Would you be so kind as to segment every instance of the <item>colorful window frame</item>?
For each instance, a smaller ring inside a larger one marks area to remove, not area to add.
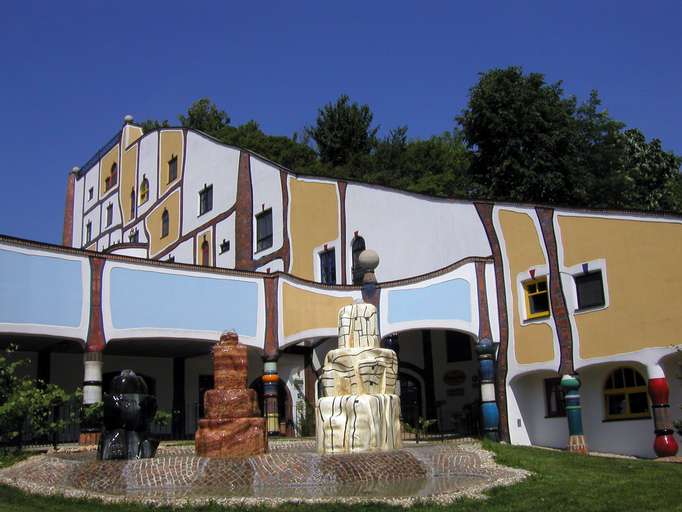
[[[605,383],[603,392],[604,400],[604,420],[623,420],[649,418],[651,417],[647,385],[643,376],[635,369],[631,367],[618,367],[610,373]]]
[[[530,280],[523,283],[526,307],[526,319],[532,319],[550,317],[550,303],[547,277],[538,277],[540,278]]]

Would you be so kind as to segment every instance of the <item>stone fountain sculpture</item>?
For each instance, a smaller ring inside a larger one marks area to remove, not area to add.
[[[200,456],[220,458],[248,456],[262,454],[267,451],[267,435],[265,427],[265,418],[261,417],[256,391],[247,387],[248,360],[247,362],[247,346],[238,343],[238,335],[233,331],[222,334],[220,340],[213,348],[213,355],[215,388],[206,392],[204,398],[206,418],[200,420],[198,429],[195,435],[195,451]]]
[[[377,310],[373,304],[359,303],[340,308],[338,324],[338,348],[330,351],[326,356],[321,376],[323,396],[317,401],[316,420],[317,452],[322,453],[349,453],[397,449],[402,447],[400,419],[400,400],[396,392],[398,364],[397,356],[393,350],[380,348],[377,327]]]
[[[154,457],[159,441],[150,437],[149,427],[156,413],[157,407],[156,397],[148,394],[148,389],[144,379],[131,370],[124,370],[112,380],[111,393],[105,394],[103,411],[104,429],[99,442],[97,456],[101,460],[132,459],[149,458]]]

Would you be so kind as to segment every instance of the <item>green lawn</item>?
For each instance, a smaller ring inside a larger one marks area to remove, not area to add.
[[[495,444],[486,444],[495,452],[500,463],[533,471],[535,475],[515,486],[491,490],[488,500],[465,500],[446,507],[414,507],[423,510],[481,511],[485,512],[502,511],[562,512],[609,511],[629,512],[640,511],[682,511],[682,464],[661,463],[646,461],[588,457],[539,449]],[[0,486],[0,512],[10,511],[17,512],[43,510],[53,512],[96,512],[132,511],[141,512],[148,508],[128,505],[104,505],[92,502],[30,496],[10,488]],[[384,506],[299,505],[279,508],[279,510],[310,512],[357,510],[402,509]],[[220,510],[217,506],[192,509],[205,511]],[[166,507],[154,510],[171,510]]]

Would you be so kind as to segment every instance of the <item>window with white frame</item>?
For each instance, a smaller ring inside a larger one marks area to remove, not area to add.
[[[256,215],[256,252],[272,247],[273,243],[272,209],[268,209]]]
[[[590,309],[605,306],[605,299],[603,279],[601,270],[596,270],[574,276],[577,298],[578,310]]]
[[[203,189],[199,193],[199,216],[200,216],[212,210],[212,195],[213,189],[212,185],[205,185]]]
[[[320,259],[321,281],[324,284],[336,284],[336,270],[335,249],[331,248],[324,251],[319,254]]]

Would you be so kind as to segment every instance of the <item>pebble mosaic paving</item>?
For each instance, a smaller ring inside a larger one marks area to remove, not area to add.
[[[71,497],[100,499],[107,502],[133,501],[155,505],[168,504],[202,504],[212,501],[227,505],[278,504],[284,502],[383,502],[408,506],[417,502],[448,502],[464,496],[479,498],[484,490],[500,485],[509,485],[519,481],[527,475],[525,471],[504,467],[495,463],[492,456],[473,440],[455,442],[410,444],[399,451],[319,456],[315,451],[314,440],[276,440],[270,439],[270,453],[239,459],[210,459],[196,456],[192,445],[160,447],[155,458],[127,461],[97,461],[93,450],[59,451],[32,457],[0,472],[0,483],[12,485],[27,491],[45,495],[60,494]]]

